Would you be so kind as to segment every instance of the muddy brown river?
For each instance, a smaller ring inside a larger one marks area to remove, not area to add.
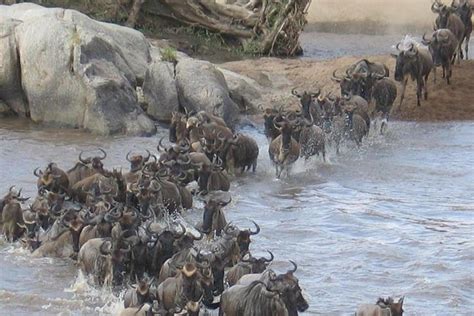
[[[259,140],[260,152],[257,173],[238,177],[232,184],[233,203],[225,208],[227,218],[242,227],[250,226],[250,218],[261,224],[262,232],[252,240],[251,251],[257,255],[264,254],[267,249],[275,254],[274,269],[283,273],[289,267],[288,259],[295,260],[299,265],[297,274],[310,306],[305,315],[352,315],[358,304],[375,301],[378,296],[406,296],[404,308],[407,315],[474,315],[474,309],[474,151],[474,122],[424,123],[391,122],[386,135],[371,134],[360,149],[347,145],[337,157],[331,149],[327,163],[315,158],[306,163],[298,160],[289,179],[276,180],[267,154],[268,146],[261,126],[242,130]],[[116,314],[121,310],[122,302],[119,293],[90,286],[71,260],[46,258],[36,259],[17,244],[8,244],[1,240],[0,245],[0,315],[85,315]],[[0,119],[0,190],[2,194],[13,184],[22,187],[27,196],[34,196],[35,186],[34,168],[55,160],[64,170],[73,166],[81,149],[93,151],[100,146],[108,152],[105,167],[127,167],[125,156],[129,150],[141,151],[147,149],[155,152],[159,135],[150,138],[96,137],[77,131],[40,128],[30,123]],[[188,221],[194,223],[202,216],[202,203],[197,202],[195,209],[182,214]]]

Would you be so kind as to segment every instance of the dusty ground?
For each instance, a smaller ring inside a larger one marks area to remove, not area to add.
[[[428,121],[463,120],[474,120],[474,60],[461,61],[461,65],[456,64],[453,71],[452,83],[449,87],[445,81],[440,80],[440,70],[438,70],[438,82],[433,84],[433,76],[430,76],[428,86],[429,96],[427,101],[423,101],[420,107],[416,106],[416,86],[414,82],[409,82],[406,90],[405,99],[401,109],[398,105],[399,101],[398,97],[392,110],[392,118],[405,120]],[[236,61],[222,64],[221,67],[225,68],[250,77],[266,88],[273,84],[273,88],[288,94],[293,86],[301,89],[310,90],[320,86],[326,92],[330,91],[339,93],[339,85],[330,79],[334,69],[343,69],[361,58],[355,57],[345,57],[326,61],[288,60],[273,58],[263,58],[255,60]],[[393,79],[394,64],[395,60],[388,56],[372,56],[368,60],[386,63],[389,68]]]

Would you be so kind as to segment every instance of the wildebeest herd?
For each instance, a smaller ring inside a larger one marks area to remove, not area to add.
[[[257,258],[250,253],[251,238],[260,232],[259,224],[252,222],[252,228],[239,228],[226,219],[223,208],[231,203],[231,180],[237,172],[256,171],[259,148],[256,141],[248,135],[234,133],[221,118],[205,112],[176,113],[172,115],[168,140],[161,138],[157,146],[158,156],[145,149],[146,154],[128,153],[124,158],[131,164],[128,171],[106,169],[103,163],[108,154],[100,148],[100,155],[87,157],[81,152],[75,165],[66,171],[53,162],[32,172],[37,179],[37,196],[25,207],[27,200],[13,185],[0,201],[1,229],[8,242],[19,241],[37,257],[74,258],[84,274],[89,275],[97,286],[125,287],[123,315],[201,315],[219,307],[219,315],[295,315],[309,309],[296,276],[297,264],[290,260],[287,273],[278,274],[268,266],[274,260],[274,254]],[[334,144],[337,154],[342,141],[352,141],[359,146],[373,124],[372,120],[380,113],[383,118],[379,133],[384,133],[392,106],[397,96],[397,85],[389,76],[389,70],[386,65],[363,59],[339,73],[334,70],[332,79],[340,84],[341,97],[317,90],[309,92],[292,89],[291,93],[300,100],[300,109],[264,109],[264,132],[269,141],[269,155],[279,178],[297,159],[320,155],[325,161],[329,142]],[[409,76],[417,83],[417,105],[423,92],[426,100],[428,78],[438,65],[443,67],[443,77],[450,85],[453,62],[468,57],[468,43],[472,27],[472,9],[466,1],[456,2],[449,7],[437,1],[430,8],[438,15],[432,36],[423,36],[424,47],[408,36],[397,45],[395,80],[401,83],[400,107]],[[373,304],[361,305],[355,315],[402,315],[404,297],[396,301],[389,297]],[[191,226],[179,216],[180,211],[193,209],[196,198],[205,202],[201,222]],[[375,110],[370,111],[369,106],[373,101]],[[464,54],[461,45],[466,42]]]

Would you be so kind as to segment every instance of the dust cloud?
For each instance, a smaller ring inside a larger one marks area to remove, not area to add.
[[[436,16],[431,11],[432,0],[313,0],[309,10],[308,19],[310,25],[325,26],[325,28],[329,28],[333,27],[335,32],[340,27],[344,27],[349,29],[355,25],[359,28],[367,28],[378,33],[393,32],[406,29],[431,29]],[[444,0],[444,3],[450,4],[452,0]]]

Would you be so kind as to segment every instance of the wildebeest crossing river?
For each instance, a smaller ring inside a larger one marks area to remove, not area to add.
[[[340,157],[330,156],[329,162],[323,163],[318,160],[297,163],[290,179],[276,180],[267,155],[261,154],[257,174],[244,176],[234,181],[232,189],[234,200],[225,210],[228,218],[239,225],[251,225],[249,218],[261,223],[262,231],[252,245],[256,255],[270,249],[275,255],[274,269],[284,271],[288,268],[287,258],[299,262],[298,276],[310,303],[308,314],[338,315],[353,312],[359,302],[370,301],[380,295],[406,295],[406,309],[413,315],[469,315],[472,298],[474,243],[472,239],[474,206],[471,193],[474,189],[474,164],[472,160],[474,123],[392,123],[386,136],[372,135],[359,151],[346,148]],[[5,243],[0,246],[1,257],[0,302],[3,312],[22,314],[88,314],[114,313],[121,309],[121,301],[111,293],[93,289],[77,276],[79,271],[72,261],[51,259],[32,259],[29,253]],[[107,166],[125,166],[124,156],[129,149],[154,148],[158,138],[92,138],[81,133],[68,131],[58,134],[53,130],[40,130],[18,127],[16,122],[0,128],[0,167],[2,171],[0,186],[5,189],[12,183],[22,186],[28,195],[34,195],[31,170],[52,160],[72,165],[81,149],[92,150],[100,145],[108,151]],[[249,133],[257,139],[262,153],[266,153],[266,140],[259,130],[247,129]],[[183,216],[196,223],[201,212],[189,211]]]
[[[315,157],[308,162],[297,161],[289,179],[276,180],[267,153],[268,145],[260,126],[243,130],[258,141],[260,153],[256,175],[247,174],[233,181],[231,189],[233,200],[225,209],[227,219],[242,227],[251,227],[250,218],[261,225],[261,233],[253,239],[251,247],[255,256],[264,255],[267,248],[276,255],[271,267],[281,273],[289,268],[288,259],[295,260],[299,266],[297,274],[310,306],[305,314],[324,315],[352,315],[359,303],[374,301],[380,295],[406,296],[404,307],[408,315],[472,315],[474,270],[474,200],[472,196],[474,189],[474,123],[413,123],[391,122],[387,134],[381,137],[373,131],[359,150],[349,146],[337,158],[332,149],[326,164]],[[0,241],[0,314],[34,315],[55,314],[67,315],[98,314],[115,314],[123,308],[120,294],[94,288],[88,285],[72,260],[42,258],[34,258],[17,244],[13,245]],[[125,156],[128,151],[154,150],[159,138],[94,137],[80,132],[37,128],[24,123],[2,120],[0,127],[0,191],[5,191],[14,183],[28,196],[34,196],[35,185],[32,170],[53,160],[66,169],[74,164],[81,150],[95,150],[98,146],[106,149],[108,156],[104,163],[107,168],[122,166],[128,168]],[[196,223],[202,213],[202,203],[197,202],[197,210],[182,213],[189,222]],[[367,50],[341,52],[359,54],[383,52],[371,47]],[[326,57],[324,50],[312,54]],[[330,49],[339,44],[327,42]]]

